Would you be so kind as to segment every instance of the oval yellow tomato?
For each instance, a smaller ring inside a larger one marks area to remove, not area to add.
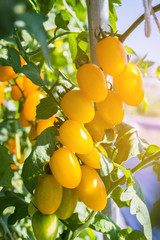
[[[98,42],[97,46],[96,47],[96,54],[99,64],[102,68],[106,74],[108,74],[112,76],[118,76],[123,73],[127,66],[127,56],[124,48],[122,44],[117,38],[110,36],[111,37],[107,37]]]
[[[113,91],[109,91],[106,99],[102,102],[96,104],[97,108],[98,111],[102,119],[108,123],[112,125],[117,125],[121,123],[123,119],[125,110],[124,109],[124,105],[121,99],[117,93]]]
[[[22,91],[24,91],[23,81],[23,77],[20,77],[15,80],[16,82],[16,84],[12,86],[11,92],[11,96],[13,100],[18,101],[22,98],[23,94],[22,96]]]
[[[39,89],[39,86],[33,83],[30,79],[25,76],[24,77],[24,89],[26,96],[27,96],[33,92]],[[44,80],[44,76],[42,72],[41,71],[40,75],[42,79],[43,80]]]
[[[53,213],[57,210],[60,205],[62,199],[63,189],[61,185],[56,181],[53,175],[47,174],[43,174],[39,176],[38,182],[35,189],[35,194],[34,194],[36,205],[40,212],[45,215],[49,215]]]
[[[36,117],[36,106],[40,103],[40,99],[44,98],[47,96],[44,93],[38,90],[37,90],[33,92],[26,98],[26,100],[24,104],[23,110],[24,118],[25,116],[26,120],[31,121],[35,119]]]
[[[81,178],[81,170],[80,165],[77,158],[69,149],[65,148],[60,148],[54,152],[52,158],[51,156],[49,164],[52,172],[57,182],[63,186],[67,188],[73,188],[77,187],[80,182]]]
[[[53,123],[57,121],[57,120],[55,116],[52,117],[47,119],[40,119],[38,120],[37,129],[37,136],[41,134],[41,132],[45,130],[46,128],[51,127],[55,124]]]
[[[125,103],[131,106],[138,106],[141,102],[143,100],[144,94],[144,89],[142,76],[140,70],[136,65],[132,63],[128,63],[128,65],[125,71],[120,76],[113,78],[114,85],[118,94]]]
[[[101,211],[105,208],[107,201],[107,195],[105,186],[102,180],[98,174],[96,170],[86,165],[82,165],[81,169],[82,171],[82,177],[81,181],[79,185],[76,189],[79,196],[82,202],[89,208],[95,211]]]
[[[84,163],[89,166],[93,168],[100,169],[101,165],[100,164],[100,158],[101,156],[99,152],[94,145],[93,148],[91,152],[87,154],[78,154],[78,156],[82,161]]]
[[[78,195],[76,189],[73,189],[63,188],[63,193],[62,200],[60,206],[56,212],[57,217],[60,219],[66,219],[70,217],[74,211],[77,204],[78,199]]]
[[[59,129],[59,139],[62,144],[72,151],[77,153],[84,154],[88,153],[92,150],[93,146],[93,141],[90,135],[84,126],[79,123],[79,122],[72,120],[68,120],[64,122]]]
[[[77,121],[81,123],[86,123],[91,121],[94,117],[95,112],[94,107],[89,99],[79,90],[74,90],[67,92],[62,99],[60,105],[62,110],[66,116],[73,120]]]
[[[91,100],[94,102],[100,102],[104,100],[107,96],[108,91],[108,87],[107,80],[104,73],[97,65],[93,64],[84,64],[78,69],[77,74],[77,81],[80,88],[84,95],[85,95]]]

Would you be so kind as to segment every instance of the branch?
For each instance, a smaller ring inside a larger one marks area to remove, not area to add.
[[[92,211],[89,215],[87,221],[82,225],[74,231],[70,239],[70,240],[74,240],[84,229],[88,228],[92,220],[96,214],[98,212]]]
[[[142,161],[133,168],[131,169],[131,173],[133,174],[141,170],[146,165],[152,161],[160,158],[160,151],[157,152],[148,157],[144,160]],[[107,192],[108,195],[111,194],[114,189],[120,185],[123,184],[126,179],[125,175],[123,176],[111,185]]]
[[[126,38],[131,34],[129,33],[132,33],[135,29],[145,18],[144,14],[142,14],[128,29],[122,34],[118,35],[120,41],[123,42],[124,42]],[[160,4],[157,5],[151,8],[155,11],[154,12],[160,11]]]

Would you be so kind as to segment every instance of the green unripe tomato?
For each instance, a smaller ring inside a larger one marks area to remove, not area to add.
[[[35,212],[32,218],[32,225],[33,231],[37,240],[55,240],[56,238],[57,233],[58,229],[58,219],[56,215],[54,214],[48,215],[44,215],[38,211],[36,212]]]
[[[70,217],[74,211],[75,208],[77,204],[78,199],[78,195],[76,191],[76,189],[73,189],[63,188],[63,192],[62,201],[60,206],[56,212],[57,217],[60,219],[66,219]]]

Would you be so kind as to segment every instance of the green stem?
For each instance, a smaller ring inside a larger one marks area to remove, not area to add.
[[[17,83],[15,78],[14,80],[15,84],[18,88],[20,91],[22,95],[23,99],[25,99],[25,96],[23,91]]]
[[[76,16],[74,11],[70,8],[66,1],[67,0],[63,0],[63,3],[66,8],[70,14],[74,19],[77,24],[81,30],[81,31],[85,31],[84,30],[83,26],[82,26],[80,21],[79,20]]]
[[[139,171],[146,165],[152,161],[160,158],[160,151],[157,152],[148,157],[144,160],[142,161],[133,168],[131,169],[131,173],[133,174]],[[126,179],[125,175],[123,176],[118,180],[111,185],[107,192],[108,194],[109,196],[115,188],[124,183],[125,179]]]
[[[85,223],[75,230],[72,235],[70,239],[70,240],[74,240],[84,229],[88,228],[92,221],[92,220],[96,214],[98,212],[93,211],[89,214],[88,218]]]
[[[144,14],[142,14],[128,29],[122,34],[118,35],[120,41],[122,42],[126,41],[125,40],[136,28],[144,19]],[[160,4],[157,5],[151,8],[155,11],[154,12],[160,11]]]
[[[60,106],[59,102],[56,100],[52,93],[52,91],[45,86],[43,86],[43,90],[51,97],[52,97],[52,98],[58,106]]]
[[[126,169],[126,168],[121,165],[117,164],[118,163],[114,163],[113,165],[118,168],[122,170],[124,173]]]
[[[15,240],[14,239],[9,229],[5,223],[2,218],[0,218],[0,222],[3,228],[5,233],[7,233],[11,240]]]
[[[21,42],[17,33],[15,29],[14,30],[14,38],[16,42],[17,46],[20,52],[21,51],[22,52],[22,56],[28,64],[30,62],[25,51],[22,46]]]

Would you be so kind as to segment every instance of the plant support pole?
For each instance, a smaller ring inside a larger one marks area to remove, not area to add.
[[[109,23],[109,5],[108,0],[87,0],[88,21],[89,36],[90,48],[91,59],[92,63],[99,65],[97,59],[96,54],[96,50],[97,40],[95,36],[95,32],[97,35],[99,31],[99,27],[101,27],[103,30],[108,31],[110,30],[108,25]],[[106,208],[103,210],[103,214],[104,213],[110,217],[116,224],[117,221],[118,211],[119,211],[117,207],[113,201],[111,200],[113,199],[108,199]],[[106,240],[108,239],[107,236],[103,236],[103,239]]]

